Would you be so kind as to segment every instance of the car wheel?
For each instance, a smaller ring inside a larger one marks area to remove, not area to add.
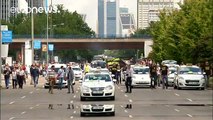
[[[81,112],[80,115],[82,117],[86,116],[84,115],[86,114]]]
[[[199,89],[204,90],[205,90],[205,87],[203,87]]]
[[[86,98],[81,96],[80,99],[81,101],[85,101]]]

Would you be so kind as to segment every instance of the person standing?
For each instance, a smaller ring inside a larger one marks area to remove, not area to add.
[[[169,71],[168,67],[169,66],[167,66],[163,63],[161,67],[161,74],[162,80],[161,78],[162,82],[163,86],[162,84],[164,90],[165,87],[165,85],[167,90],[168,88],[168,72],[169,74],[168,69]]]
[[[206,61],[204,66],[203,70],[205,73],[206,86],[204,87],[208,87],[209,85],[209,80],[210,76],[212,73],[211,69],[212,71],[211,65],[207,62],[209,61]]]
[[[47,77],[49,81],[49,93],[52,94],[53,94],[53,89],[56,79],[56,75],[55,68],[54,64],[52,67],[51,65],[51,69],[47,72]]]
[[[74,93],[74,89],[73,84],[75,82],[74,79],[74,73],[72,68],[70,67],[72,66],[69,66],[67,72],[67,80],[68,88],[68,92],[67,92],[69,95],[70,91],[70,86],[72,90],[72,93]]]
[[[18,78],[18,84],[20,89],[23,89],[23,85],[26,74],[25,76],[25,72],[22,68],[21,66],[19,72],[19,78],[18,76],[19,80]]]
[[[126,89],[126,93],[131,93],[132,91],[132,85],[131,87],[132,81],[132,77],[133,71],[131,67],[130,66],[130,65],[127,66],[126,75],[127,77],[125,83]]]
[[[150,72],[151,84],[151,88],[156,88],[157,82],[157,67],[155,63],[153,62],[150,66]]]
[[[64,68],[62,65],[58,71],[58,77],[56,77],[60,80],[59,81],[58,89],[62,90],[64,77],[65,73]]]

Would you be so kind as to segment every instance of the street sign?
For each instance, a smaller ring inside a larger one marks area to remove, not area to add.
[[[39,40],[34,40],[34,49],[41,49],[41,41]]]
[[[12,31],[2,31],[2,43],[12,43]]]
[[[47,45],[46,44],[42,44],[42,51],[45,52],[47,51]]]
[[[48,46],[48,50],[51,51],[55,50],[54,49],[54,45],[53,44],[49,44]]]

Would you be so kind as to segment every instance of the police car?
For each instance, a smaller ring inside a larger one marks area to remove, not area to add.
[[[81,84],[80,91],[80,97],[81,101],[87,100],[85,99],[88,98],[97,98],[95,99],[104,98],[111,98],[109,99],[114,100],[115,98],[115,89],[114,80],[113,82],[112,78],[109,73],[105,73],[99,72],[95,73],[95,72],[93,73],[87,73],[84,77]]]
[[[115,114],[115,109],[114,105],[110,104],[90,104],[86,105],[81,105],[80,110],[80,116],[93,115],[101,114],[101,115],[103,114],[110,115],[114,116]]]
[[[134,72],[133,71],[132,82],[132,87],[151,87],[151,80],[149,70],[150,70],[148,66],[132,66],[132,68]]]
[[[179,67],[177,72],[175,76],[174,83],[174,89],[189,88],[199,88],[203,90],[205,89],[205,79],[202,71],[200,67],[192,65],[183,65]]]

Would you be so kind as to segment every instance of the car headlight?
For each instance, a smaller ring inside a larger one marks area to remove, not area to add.
[[[180,82],[181,81],[184,81],[184,78],[183,77],[179,77]]]
[[[112,85],[109,85],[105,87],[105,90],[112,90],[113,89]]]
[[[82,86],[83,91],[87,91],[87,92],[91,89],[87,86]]]

